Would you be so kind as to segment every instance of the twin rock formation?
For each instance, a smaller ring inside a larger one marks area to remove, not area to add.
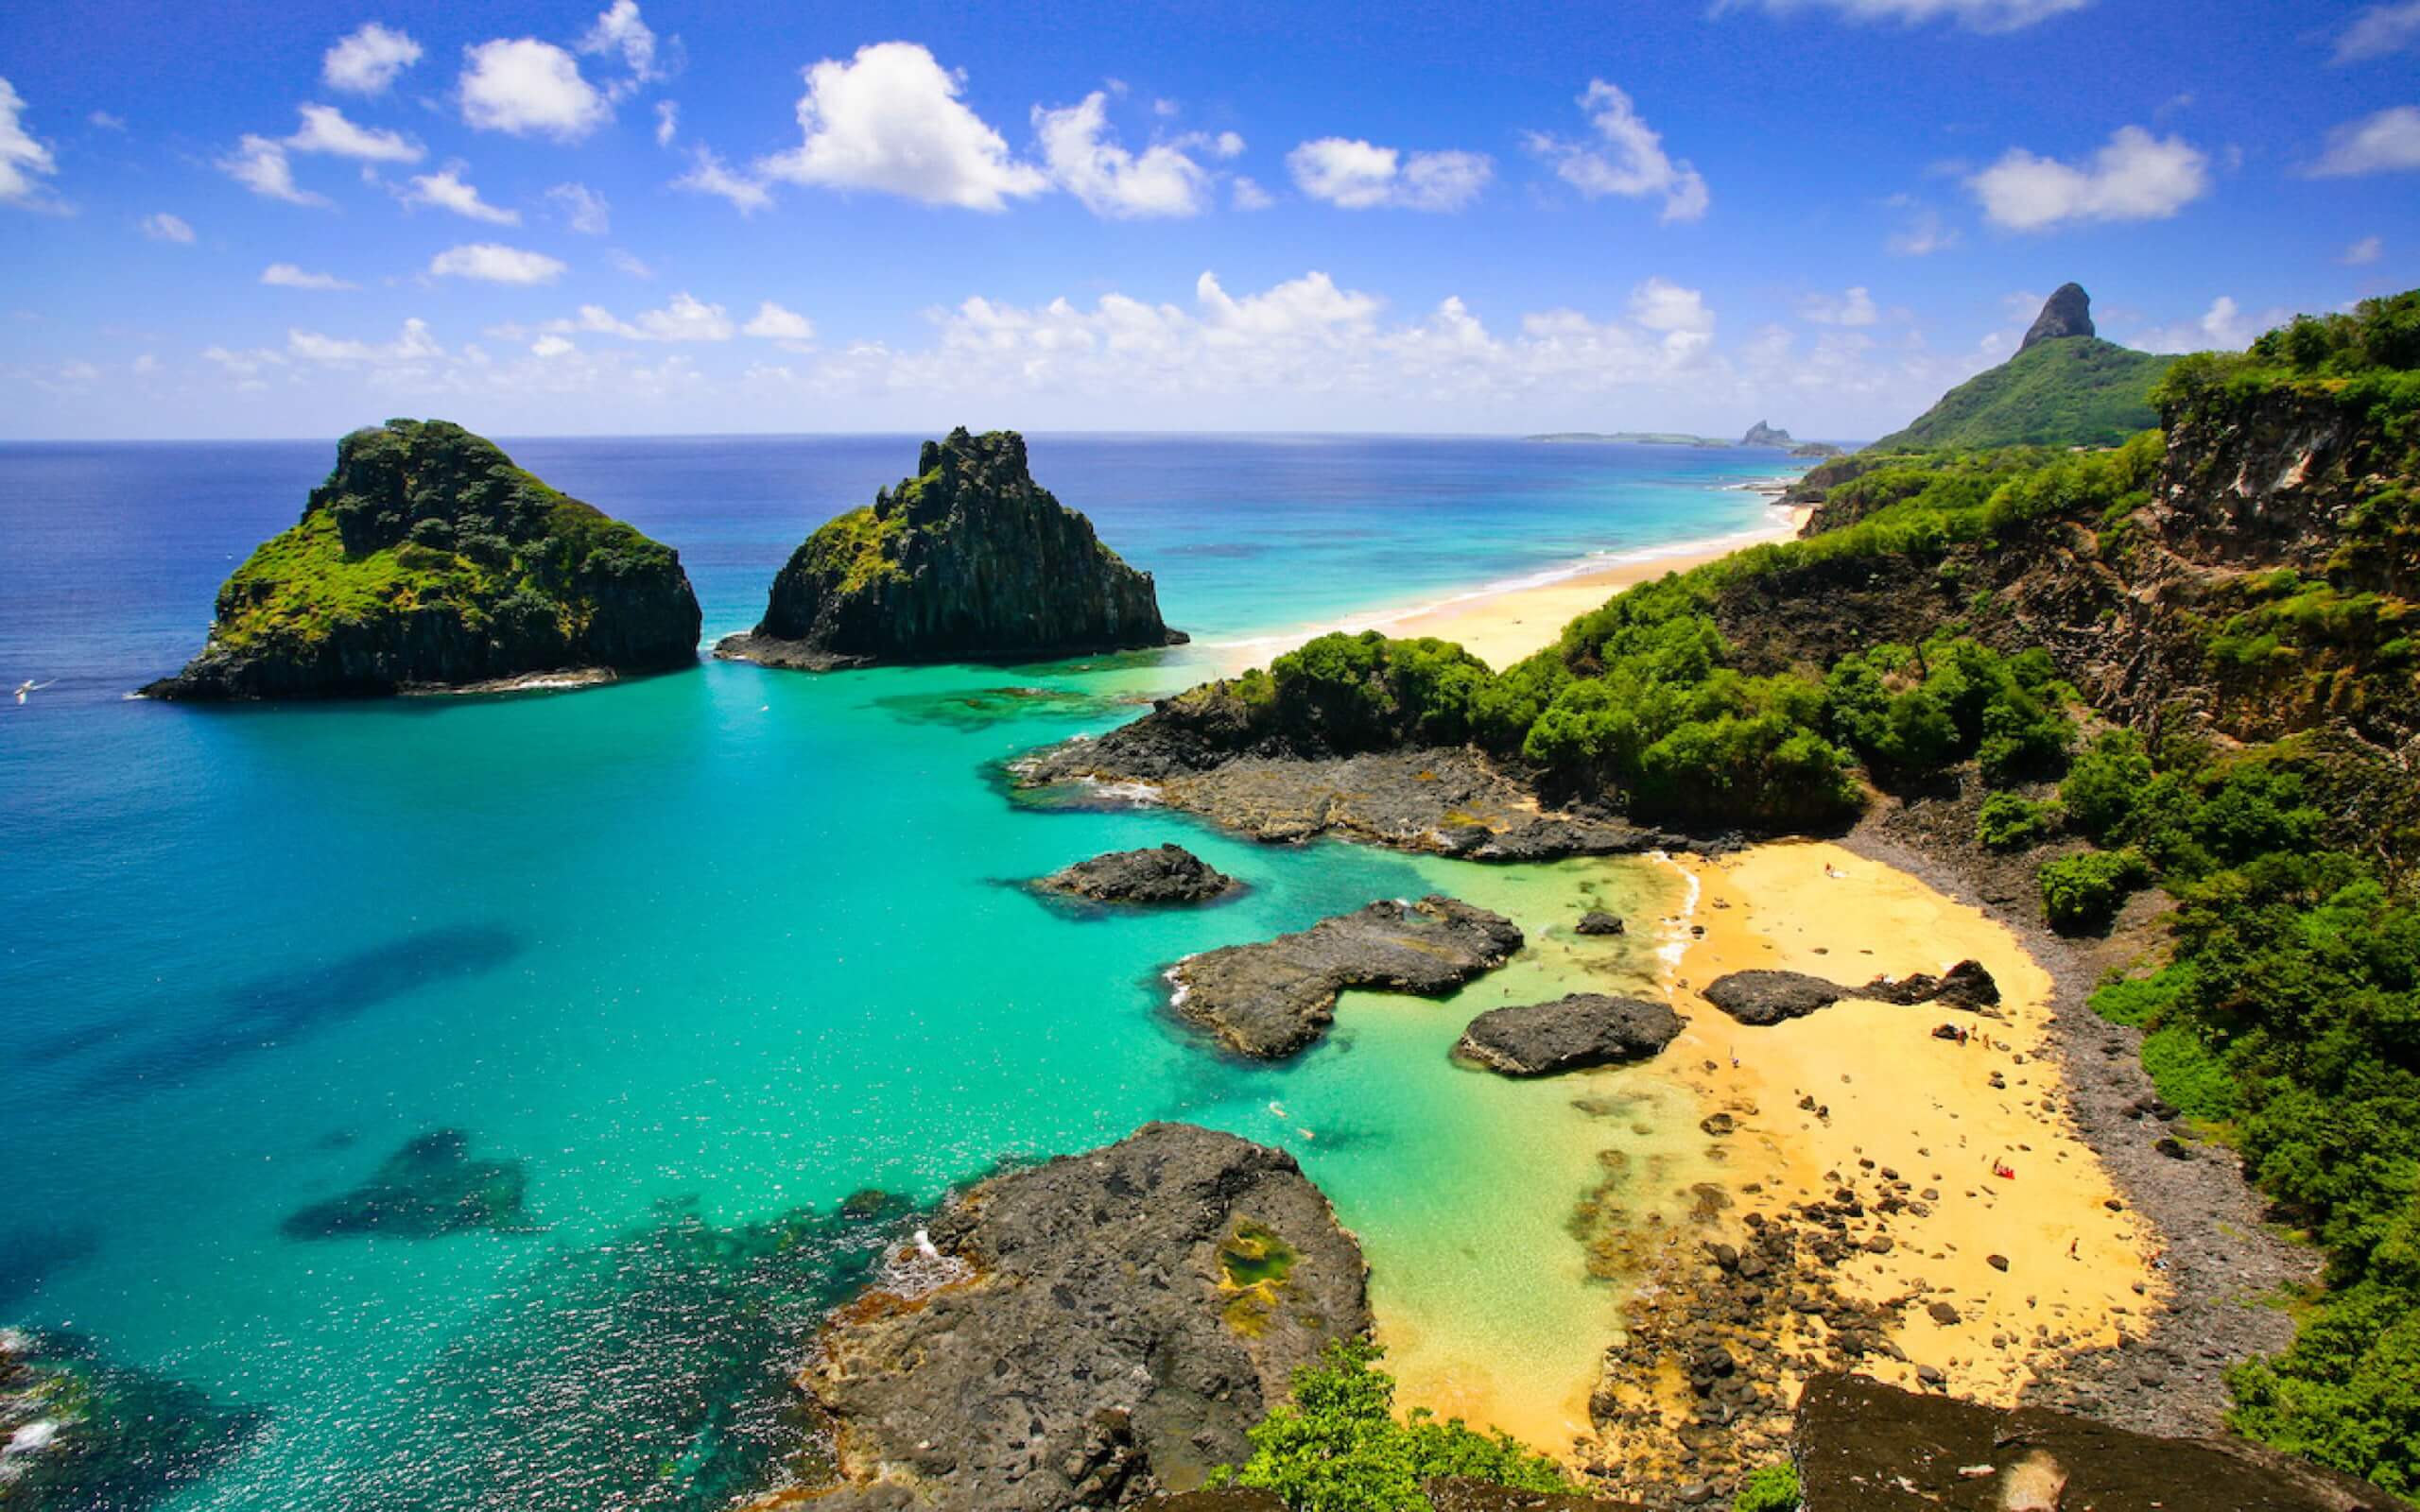
[[[150,696],[189,699],[278,699],[576,685],[694,664],[702,614],[677,552],[520,470],[496,445],[448,421],[398,420],[344,437],[331,476],[311,493],[300,523],[261,545],[220,590],[206,646],[182,672],[142,690]],[[894,662],[1026,659],[1183,644],[1160,618],[1153,582],[1099,541],[1090,524],[1031,480],[1023,438],[1009,431],[973,437],[962,428],[923,447],[918,474],[815,531],[775,579],[764,621],[716,648],[719,656],[817,670]]]

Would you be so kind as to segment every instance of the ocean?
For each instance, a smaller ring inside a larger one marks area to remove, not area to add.
[[[0,688],[44,684],[0,708],[1,1323],[73,1332],[115,1360],[259,1414],[240,1450],[156,1503],[196,1509],[709,1507],[813,1464],[788,1379],[821,1309],[860,1283],[908,1211],[996,1165],[1097,1145],[1158,1117],[1200,1121],[1291,1148],[1365,1244],[1382,1328],[1410,1397],[1549,1435],[1611,1326],[1616,1278],[1592,1277],[1574,1203],[1609,1182],[1634,1217],[1677,1189],[1667,1089],[1627,1072],[1537,1086],[1458,1069],[1443,1055],[1477,1007],[1655,975],[1654,930],[1592,942],[1551,932],[1586,901],[1651,919],[1673,908],[1677,884],[1651,860],[1484,869],[1333,844],[1260,848],[1165,812],[1032,804],[1007,791],[1001,764],[1028,748],[1131,719],[1143,701],[1312,627],[1372,618],[1608,555],[1657,552],[1760,527],[1767,505],[1733,484],[1783,470],[1774,454],[1478,439],[1035,436],[1034,474],[1158,581],[1165,614],[1195,645],[1044,666],[896,668],[821,677],[722,663],[571,695],[210,709],[128,698],[199,647],[216,586],[258,541],[290,524],[334,457],[331,443],[0,445]],[[916,437],[504,439],[522,466],[680,549],[715,637],[754,623],[771,576],[809,528],[910,470]],[[1538,947],[1447,1004],[1351,995],[1325,1042],[1284,1067],[1246,1066],[1214,1053],[1167,1014],[1160,971],[1185,953],[1268,936],[1371,901],[1442,889],[1514,914]],[[326,1236],[298,1213],[358,1188],[410,1142],[444,1130],[527,1181],[517,1223],[435,1237]],[[1249,883],[1240,899],[1206,909],[1124,916],[1046,903],[1021,884],[1096,851],[1171,838]]]

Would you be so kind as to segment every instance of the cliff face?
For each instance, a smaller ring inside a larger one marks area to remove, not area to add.
[[[1186,637],[1163,624],[1151,576],[1129,566],[1098,540],[1090,523],[1032,481],[1023,438],[1011,431],[974,437],[962,428],[923,447],[918,474],[821,526],[799,547],[772,585],[766,615],[753,631],[722,641],[717,656],[815,670],[893,662],[1039,657],[1183,644]]]
[[[311,493],[300,524],[262,544],[221,589],[207,645],[181,673],[144,689],[147,696],[193,699],[273,698],[384,695],[419,688],[458,687],[548,673],[601,675],[670,669],[694,661],[701,613],[676,552],[521,471],[493,443],[445,421],[396,421],[343,438],[331,476]]]

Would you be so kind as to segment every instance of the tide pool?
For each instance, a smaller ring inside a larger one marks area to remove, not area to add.
[[[819,1308],[853,1285],[902,1211],[998,1163],[1100,1144],[1152,1118],[1189,1118],[1291,1147],[1366,1244],[1384,1331],[1416,1400],[1500,1406],[1524,1433],[1552,1426],[1539,1395],[1456,1374],[1476,1340],[1562,1380],[1588,1367],[1613,1314],[1569,1221],[1611,1145],[1659,1139],[1652,1084],[1625,1074],[1523,1086],[1451,1066],[1443,1051],[1481,1006],[1651,976],[1653,936],[1557,943],[1583,884],[1645,915],[1672,907],[1669,876],[1644,863],[1482,870],[1340,846],[1257,848],[1167,813],[1051,811],[1009,800],[998,765],[1027,748],[1130,718],[1137,699],[1184,687],[1223,643],[1536,571],[1579,556],[1728,534],[1758,522],[1762,504],[1723,485],[1776,469],[1773,455],[1484,441],[1035,438],[1035,473],[1160,582],[1165,610],[1201,647],[1037,668],[933,667],[816,677],[725,664],[567,696],[218,711],[125,700],[199,645],[215,585],[254,541],[291,522],[332,445],[0,447],[0,526],[12,574],[0,604],[0,680],[59,679],[0,714],[0,1000],[9,1003],[0,1114],[11,1200],[0,1222],[0,1322],[77,1330],[109,1353],[268,1414],[249,1450],[166,1504],[179,1508],[716,1507],[798,1446],[785,1377]],[[1371,900],[1443,888],[1514,914],[1541,946],[1444,1005],[1354,994],[1328,1041],[1286,1067],[1250,1067],[1214,1054],[1167,1014],[1158,971],[1183,954],[1295,928]],[[753,623],[772,572],[811,525],[908,470],[914,438],[505,442],[523,465],[680,548],[705,606],[708,638]],[[293,1211],[354,1188],[408,1140],[441,1128],[527,1176],[527,1231],[306,1240],[281,1232]],[[1252,884],[1242,898],[1202,910],[1112,916],[1043,902],[1020,883],[1096,851],[1170,839]]]

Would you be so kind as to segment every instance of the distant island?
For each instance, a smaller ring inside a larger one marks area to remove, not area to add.
[[[1784,449],[1792,456],[1819,458],[1844,455],[1842,448],[1824,442],[1797,442],[1787,429],[1772,427],[1760,419],[1736,442],[1720,438],[1671,432],[1564,432],[1533,434],[1523,438],[1527,441],[1550,443],[1669,445],[1707,449],[1748,447]]]

